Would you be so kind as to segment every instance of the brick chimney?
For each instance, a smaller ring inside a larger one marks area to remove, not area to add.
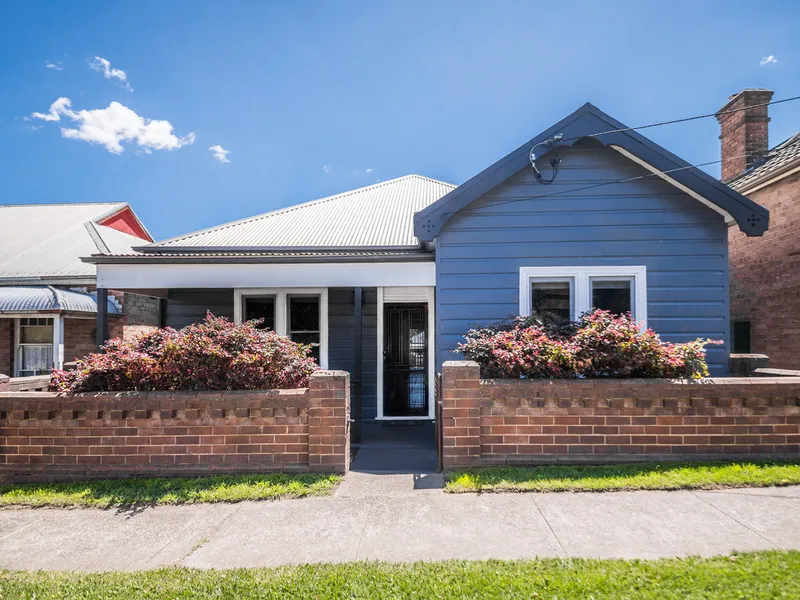
[[[719,114],[728,111],[742,109],[770,102],[774,92],[767,89],[746,89],[728,98],[728,102],[716,114],[721,129],[721,181],[728,182],[752,167],[755,161],[769,150],[768,131],[768,105],[726,114]]]

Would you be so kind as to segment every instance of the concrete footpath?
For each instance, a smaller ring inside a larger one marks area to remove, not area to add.
[[[154,507],[133,510],[59,509],[0,509],[0,569],[31,569],[134,570],[176,565],[203,568],[224,568],[364,560],[406,561],[452,559],[524,558],[552,556],[645,558],[721,554],[735,550],[800,549],[800,487],[708,491],[454,495],[441,492],[441,475],[384,475],[350,473],[333,497],[229,504]]]

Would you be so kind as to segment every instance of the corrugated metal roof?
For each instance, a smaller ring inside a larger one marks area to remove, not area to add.
[[[763,179],[769,179],[770,176],[776,174],[784,168],[797,161],[800,161],[800,133],[798,133],[770,150],[766,156],[764,162],[744,173],[737,178],[728,183],[729,186],[738,191],[746,190]]]
[[[10,286],[8,287],[0,287],[0,313],[38,312],[43,311],[53,312],[53,311],[97,313],[96,295],[72,290],[60,289],[49,286]],[[119,307],[110,297],[108,303],[108,314],[121,314]]]
[[[362,188],[181,236],[142,248],[146,251],[156,251],[160,249],[225,248],[280,248],[285,249],[318,247],[331,248],[410,247],[419,245],[413,233],[413,215],[451,191],[456,186],[417,175],[409,175]]]
[[[94,277],[95,267],[81,261],[80,257],[98,253],[130,252],[132,247],[144,243],[141,239],[95,223],[97,221],[126,207],[125,203],[88,203],[80,204],[0,205],[0,281],[4,278],[13,279],[35,277]]]

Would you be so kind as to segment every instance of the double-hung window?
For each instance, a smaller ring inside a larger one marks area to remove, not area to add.
[[[288,336],[292,341],[312,346],[311,355],[322,368],[327,368],[328,355],[327,348],[327,320],[328,316],[327,289],[321,288],[252,288],[235,290],[235,321],[240,322],[257,319],[261,320],[259,327],[272,330],[281,335]]]
[[[15,360],[16,370],[16,375],[21,377],[48,374],[53,367],[53,344],[54,326],[52,318],[29,317],[31,318],[20,318],[17,325],[18,329]]]
[[[527,316],[534,312],[544,313],[556,321],[577,320],[580,315],[593,309],[603,309],[618,314],[631,313],[634,319],[641,322],[647,320],[646,281],[646,268],[642,266],[608,266],[604,267],[588,266],[584,267],[524,267],[520,268],[519,309],[521,315]]]

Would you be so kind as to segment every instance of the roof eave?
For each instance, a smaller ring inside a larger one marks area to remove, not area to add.
[[[314,263],[322,265],[332,263],[375,263],[398,262],[431,262],[435,260],[435,254],[428,252],[404,254],[371,254],[343,256],[334,255],[328,256],[317,255],[303,256],[288,255],[284,256],[227,256],[199,254],[189,256],[166,253],[153,256],[133,256],[95,255],[80,258],[83,262],[95,264],[248,264]]]
[[[318,253],[365,252],[399,252],[420,251],[422,247],[418,244],[403,246],[268,246],[183,246],[161,247],[142,246],[131,248],[135,251],[153,254],[181,254],[188,253],[192,254],[213,253],[257,253],[261,252],[282,253],[314,252]]]

